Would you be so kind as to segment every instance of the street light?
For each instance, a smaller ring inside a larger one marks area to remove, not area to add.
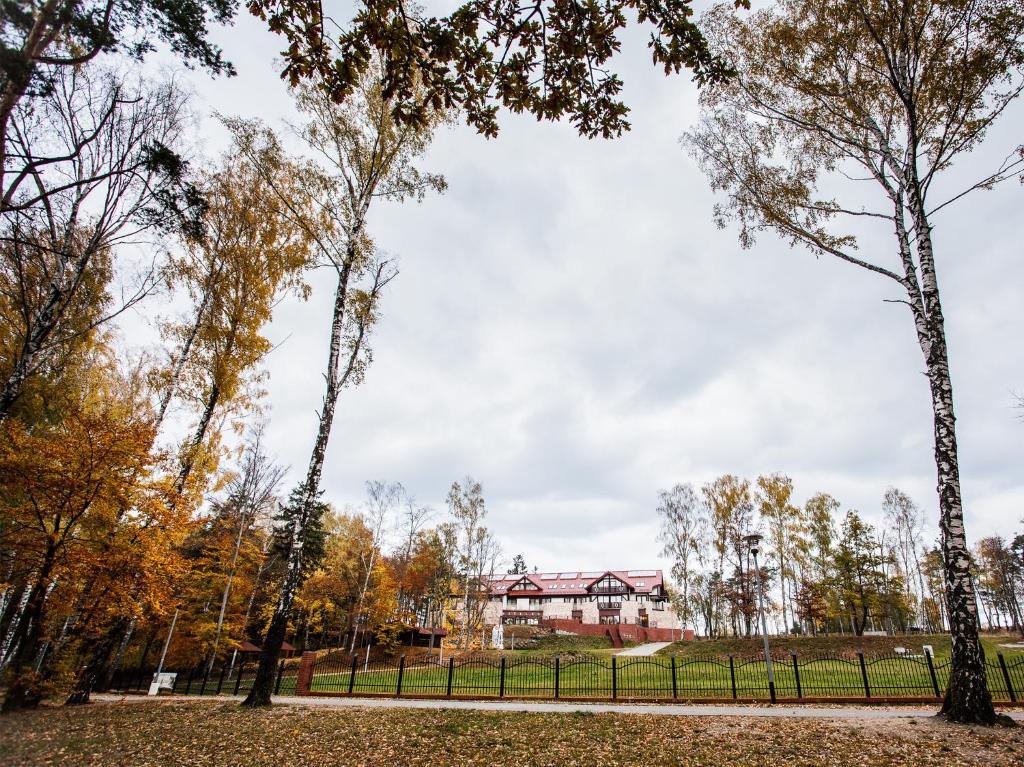
[[[758,560],[759,545],[762,539],[761,534],[750,534],[743,539],[753,557],[756,574],[758,605],[760,616],[764,649],[768,679],[770,698],[772,703],[776,703],[776,695],[771,654],[769,644],[766,617],[763,602],[763,587]]]

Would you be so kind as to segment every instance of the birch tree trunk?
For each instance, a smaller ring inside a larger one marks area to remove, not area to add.
[[[32,319],[18,356],[0,391],[0,421],[5,419],[16,401],[20,398],[27,380],[51,335],[56,329],[65,306],[81,283],[92,255],[92,249],[87,245],[76,259],[68,258],[66,252],[59,253],[56,274],[50,281],[45,301],[37,314]]]
[[[39,646],[39,640],[43,633],[46,600],[51,582],[51,575],[56,562],[56,547],[51,544],[46,551],[43,562],[29,591],[25,607],[18,617],[12,633],[11,646],[13,655],[8,672],[11,676],[0,713],[7,713],[27,708],[34,708],[41,701],[41,693],[27,676],[27,671]]]
[[[294,523],[291,535],[284,579],[278,601],[262,647],[257,672],[251,690],[242,705],[249,707],[262,707],[270,705],[275,673],[294,597],[301,584],[303,564],[303,543],[310,512],[315,504],[334,415],[340,380],[338,370],[342,344],[348,283],[354,258],[346,258],[338,274],[331,329],[325,392],[318,430],[306,476],[300,512]],[[349,255],[353,255],[354,243],[349,245]]]
[[[236,569],[239,552],[245,528],[246,518],[244,503],[240,511],[239,526],[234,546],[228,574],[223,592],[216,628],[213,646],[207,668],[207,674],[212,672],[216,658],[232,584]]]
[[[155,428],[159,430],[165,417],[171,401],[176,390],[185,366],[191,354],[192,349],[210,303],[213,291],[213,285],[218,278],[223,266],[219,265],[210,277],[210,281],[196,310],[195,317],[178,355],[173,364],[169,381],[160,399],[155,420]]]
[[[189,446],[185,452],[174,487],[176,496],[180,496],[183,491],[194,466],[196,457],[206,436],[213,418],[220,395],[220,390],[217,384],[213,383],[208,394],[201,417]]]
[[[952,641],[951,670],[941,712],[951,720],[963,723],[993,724],[997,718],[987,685],[984,652],[980,641],[976,598],[964,525],[952,389],[943,315],[932,246],[930,225],[919,195],[915,169],[912,165],[909,173],[910,207],[913,217],[921,279],[921,293],[928,331],[926,339],[919,332],[931,393],[934,427],[934,446],[940,514],[939,520],[947,607]]]

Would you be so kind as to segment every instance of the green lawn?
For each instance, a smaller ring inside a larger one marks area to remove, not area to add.
[[[558,658],[558,696],[608,698],[615,696],[622,698],[717,698],[764,699],[770,697],[764,659],[734,659],[730,667],[729,657],[650,657],[616,657],[614,670],[611,658],[594,655]],[[867,657],[862,668],[859,659],[799,657],[795,667],[791,658],[780,658],[772,665],[778,697],[865,697],[864,675],[872,697],[934,697],[935,690],[927,661],[922,658]],[[399,673],[397,664],[371,664],[365,671],[361,666],[353,677],[350,670],[324,669],[314,675],[311,692],[348,692],[351,684],[353,693],[396,693]],[[503,693],[508,696],[555,697],[555,658],[506,656]],[[451,667],[452,693],[458,697],[502,694],[502,670],[499,658],[456,659]],[[447,694],[449,662],[410,660],[402,673],[403,694]],[[997,700],[1010,700],[1000,666],[993,660],[989,660],[989,686]],[[1015,689],[1024,692],[1024,657],[1007,660],[1007,670]],[[937,657],[933,666],[940,691],[944,688],[949,668],[948,658]],[[673,661],[675,665],[675,686],[673,690]]]
[[[773,654],[786,655],[796,653],[800,656],[838,655],[844,657],[855,658],[857,652],[862,652],[868,657],[880,655],[892,655],[896,647],[903,647],[913,653],[920,653],[923,645],[932,646],[936,660],[948,659],[950,652],[950,639],[948,634],[929,635],[879,636],[856,637],[849,635],[769,637]],[[729,637],[714,640],[700,639],[688,642],[676,642],[659,651],[659,655],[674,656],[678,658],[733,655],[745,657],[763,655],[763,646],[761,638],[740,638]],[[1024,650],[1004,647],[1005,644],[1020,643],[1022,639],[1009,636],[983,636],[982,641],[987,655],[994,659],[1000,651],[1007,659],[1024,657]]]
[[[504,653],[504,684],[502,689],[501,653],[456,658],[452,668],[452,696],[495,696],[551,698],[555,696],[555,662],[558,657],[558,697],[585,698],[703,699],[714,698],[765,699],[769,697],[766,669],[760,640],[732,639],[675,643],[654,657],[616,657],[613,679],[612,650],[598,638],[552,636],[535,649]],[[931,672],[924,657],[899,657],[876,654],[900,645],[915,653],[925,643],[935,649],[934,671],[940,691],[944,690],[949,670],[949,642],[946,636],[868,637],[860,645],[849,638],[772,638],[777,697],[865,698],[864,673],[872,697],[935,697]],[[354,694],[395,694],[398,688],[398,660],[358,666],[354,679],[348,662],[323,658],[315,670],[312,693],[348,693],[350,685]],[[985,638],[989,684],[996,700],[1009,701],[1009,692],[997,655],[1002,651],[1008,674],[1018,699],[1024,699],[1024,653],[1000,646],[1008,639]],[[402,694],[447,695],[450,657],[440,661],[410,653],[402,677]],[[279,693],[286,696],[295,692],[295,668],[282,678]],[[237,688],[240,693],[248,692],[253,670],[247,670]],[[221,686],[222,694],[236,691],[236,679],[226,679]],[[204,694],[216,694],[218,680],[212,677]],[[202,680],[194,680],[188,693],[199,694]],[[856,653],[863,647],[865,656],[863,671]],[[177,692],[185,692],[186,679],[180,679]],[[791,653],[797,652],[797,666],[793,665]],[[671,664],[675,664],[675,686]]]

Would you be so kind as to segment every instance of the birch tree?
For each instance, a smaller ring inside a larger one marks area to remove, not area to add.
[[[0,19],[0,37],[3,41],[3,55],[0,59],[0,170],[0,186],[7,186],[6,174],[17,165],[8,142],[12,117],[17,109],[44,95],[57,79],[96,60],[102,54],[118,51],[136,59],[155,49],[153,40],[157,39],[166,44],[188,64],[198,63],[214,74],[234,74],[232,66],[222,58],[220,50],[207,39],[207,22],[227,23],[234,14],[236,0],[79,0],[23,0],[16,3],[5,3]],[[0,211],[6,211],[12,202],[5,197],[0,202]],[[48,155],[41,160],[51,160],[62,155]],[[69,177],[72,185],[84,179]]]
[[[781,608],[784,625],[788,634],[794,623],[793,599],[795,578],[796,542],[799,536],[801,510],[792,503],[793,483],[791,478],[776,474],[757,477],[756,500],[761,517],[766,523],[770,545],[769,550],[778,565],[781,595]]]
[[[315,88],[299,88],[296,102],[305,120],[298,132],[316,162],[307,166],[306,190],[315,213],[295,216],[305,227],[320,263],[336,275],[324,393],[315,437],[302,487],[305,498],[294,526],[281,592],[265,638],[256,679],[244,706],[269,706],[274,674],[294,597],[302,583],[303,532],[317,496],[339,394],[346,385],[361,383],[369,359],[368,336],[377,318],[383,289],[397,273],[390,261],[376,257],[374,245],[367,231],[367,219],[373,200],[421,200],[429,190],[443,191],[446,185],[442,176],[422,172],[413,164],[426,150],[442,114],[423,125],[396,124],[378,72],[372,69],[360,83],[358,92],[339,106]],[[252,125],[236,121],[228,123],[243,141],[256,142],[267,134]],[[265,173],[266,180],[273,182],[272,170]]]
[[[478,611],[480,578],[487,565],[487,557],[491,552],[488,543],[489,533],[482,524],[487,512],[481,484],[471,477],[466,477],[462,483],[453,482],[446,499],[458,543],[458,566],[462,589],[462,626],[460,644],[466,650],[470,644],[472,631]]]
[[[927,595],[919,551],[921,546],[924,520],[922,511],[907,494],[894,487],[886,489],[883,501],[883,510],[889,528],[895,536],[895,549],[906,577],[907,596],[914,604],[919,620],[926,624],[930,623],[925,606],[925,599]],[[913,584],[916,579],[918,592],[914,593]]]
[[[755,510],[751,494],[749,480],[732,475],[724,475],[703,486],[701,492],[708,510],[713,537],[713,547],[718,559],[718,572],[723,583],[729,580],[726,571],[727,562],[733,567],[735,598],[730,600],[732,608],[731,620],[734,635],[739,635],[741,620],[744,635],[751,636],[755,607],[745,538],[756,531]]]
[[[417,504],[415,498],[408,494],[404,497],[398,524],[399,544],[393,558],[393,566],[397,583],[397,600],[402,617],[415,620],[416,607],[415,600],[408,592],[410,572],[417,546],[421,541],[426,524],[433,515],[433,511],[430,507]]]
[[[367,482],[367,497],[365,517],[365,523],[371,534],[366,550],[360,552],[360,558],[364,572],[355,608],[350,648],[350,652],[355,653],[358,636],[358,627],[361,621],[364,627],[368,627],[363,610],[370,587],[375,564],[383,546],[389,520],[393,515],[404,493],[404,489],[400,483],[396,482],[389,483],[381,480]],[[367,646],[366,662],[369,658],[369,646]]]
[[[285,472],[284,467],[277,464],[266,454],[263,442],[263,431],[260,427],[252,435],[246,446],[240,469],[229,485],[226,499],[215,509],[215,513],[231,518],[237,516],[237,530],[232,547],[227,571],[224,575],[224,583],[212,646],[206,674],[211,672],[216,659],[237,569],[244,536],[265,518],[272,507]],[[246,615],[241,622],[241,630],[245,628]]]
[[[950,367],[933,229],[936,214],[964,196],[1018,175],[1024,160],[1015,147],[1006,147],[1005,160],[981,171],[974,181],[941,196],[943,173],[980,145],[991,127],[1021,91],[1024,7],[1008,0],[783,0],[777,6],[740,18],[723,5],[709,11],[702,24],[713,50],[727,59],[738,76],[704,93],[700,124],[682,138],[725,201],[715,207],[717,223],[737,222],[742,245],[751,246],[757,234],[770,229],[791,244],[872,272],[898,291],[893,300],[906,306],[925,365],[933,413],[934,446],[947,605],[953,639],[951,674],[942,710],[952,721],[990,723],[997,720],[987,685],[963,514]],[[891,236],[889,257],[858,255],[857,236],[873,224]],[[817,192],[825,183],[836,195],[833,199]]]
[[[237,416],[254,407],[258,396],[259,364],[273,347],[264,330],[281,298],[291,291],[304,297],[309,293],[303,279],[314,252],[305,222],[294,214],[302,203],[301,176],[296,166],[281,157],[274,158],[276,177],[271,185],[263,175],[262,168],[248,161],[242,148],[233,146],[212,172],[206,174],[202,187],[206,207],[202,237],[183,244],[183,252],[172,260],[173,278],[187,291],[195,306],[190,319],[167,326],[169,340],[177,341],[177,350],[161,382],[163,391],[157,413],[158,421],[163,418],[173,393],[197,407],[198,419],[181,452],[175,487],[179,494],[184,492],[194,468],[213,469],[218,431],[215,424],[232,415]]]
[[[7,417],[33,374],[60,359],[58,351],[77,335],[99,326],[136,304],[153,290],[155,270],[143,270],[121,300],[95,316],[87,328],[67,324],[94,268],[111,269],[112,250],[129,241],[138,241],[146,230],[177,226],[184,199],[194,192],[187,179],[187,166],[172,150],[180,144],[187,115],[187,97],[173,81],[151,84],[128,73],[107,70],[67,69],[52,78],[45,96],[18,107],[9,118],[6,141],[13,168],[8,169],[0,193],[6,206],[0,221],[0,233],[20,277],[35,276],[17,310],[19,342],[0,374],[0,420]]]
[[[694,567],[702,538],[702,534],[707,522],[701,513],[702,509],[699,499],[691,484],[676,484],[669,490],[660,490],[657,511],[661,519],[659,538],[663,546],[662,555],[670,559],[672,576],[679,585],[680,593],[677,612],[684,624],[692,620],[695,612],[691,594],[695,573]]]

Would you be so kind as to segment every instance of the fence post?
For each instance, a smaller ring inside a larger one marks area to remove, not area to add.
[[[348,694],[351,696],[354,690],[354,682],[355,678],[358,659],[357,656],[354,655],[352,659],[350,675],[350,679],[348,689]]]
[[[925,655],[931,679],[934,692],[936,697],[941,697],[941,694],[934,666],[932,653],[929,651],[925,651]]]
[[[221,692],[225,674],[227,669],[226,666],[222,665],[221,672],[218,679],[218,684],[216,693],[218,696]]]
[[[612,655],[612,695],[613,699],[617,698],[617,665],[616,656]]]
[[[499,693],[499,697],[504,697],[505,692],[506,670],[506,659],[503,654],[500,659]]]
[[[447,689],[446,693],[449,698],[452,696],[452,689],[454,666],[454,658],[450,656],[449,661],[447,680]]]
[[[404,654],[400,656],[396,690],[396,697],[401,696],[402,683],[404,674],[405,662],[406,659]]]
[[[672,691],[673,699],[678,699],[677,670],[675,656],[671,656],[670,661],[671,665],[672,685]]]
[[[236,697],[239,693],[241,681],[245,666],[244,656],[238,668],[238,674],[234,688],[233,693]]]
[[[558,700],[560,692],[560,658],[556,654],[554,661],[554,669],[555,673],[554,678],[554,698]]]
[[[1006,685],[1011,704],[1016,702],[1016,696],[1003,654],[1000,652],[998,655],[998,659],[1004,680]]]
[[[731,653],[729,656],[729,665],[731,681],[732,698],[737,700],[737,690],[734,661],[734,657]]]
[[[802,688],[799,671],[797,654],[795,652],[791,654],[796,686],[797,697],[802,699]]]
[[[285,667],[285,663],[284,659],[281,659],[278,666],[275,682],[274,689],[274,695],[278,695],[280,692],[280,687],[283,674]]]
[[[862,652],[858,652],[858,656],[866,699],[871,697],[869,684],[864,655]]]
[[[316,659],[316,653],[311,651],[304,651],[302,655],[296,681],[296,690],[295,694],[299,696],[309,695],[310,693]]]

